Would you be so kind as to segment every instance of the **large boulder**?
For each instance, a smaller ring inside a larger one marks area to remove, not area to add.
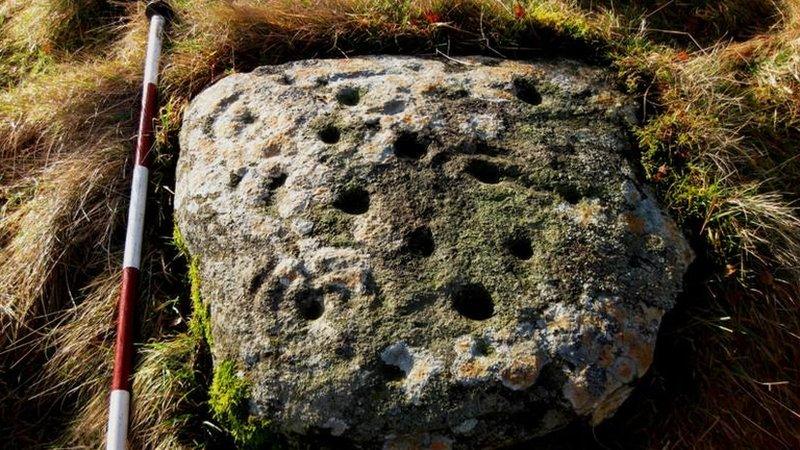
[[[611,88],[602,71],[573,61],[519,62],[474,57],[444,60],[386,56],[337,60],[306,60],[228,76],[196,97],[184,115],[175,199],[177,223],[193,256],[199,259],[202,298],[210,305],[214,364],[231,361],[250,385],[249,415],[269,419],[272,429],[294,437],[326,433],[368,448],[501,446],[544,434],[583,416],[596,423],[612,415],[650,365],[661,318],[673,306],[692,254],[683,236],[640,181],[626,157],[633,150],[626,131],[635,119],[631,100]]]

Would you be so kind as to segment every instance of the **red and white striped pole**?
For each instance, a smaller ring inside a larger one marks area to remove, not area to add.
[[[157,107],[157,93],[156,86],[163,31],[167,19],[170,15],[169,5],[162,1],[149,2],[145,11],[150,21],[145,63],[140,120],[135,155],[124,255],[121,291],[118,306],[117,329],[112,387],[110,395],[108,424],[106,440],[106,450],[124,450],[127,446],[133,355],[134,307],[139,295],[138,284],[150,160],[149,155],[153,142],[153,122]]]

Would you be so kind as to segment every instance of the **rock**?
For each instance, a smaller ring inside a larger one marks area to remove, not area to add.
[[[269,419],[274,430],[294,437],[325,432],[367,448],[459,448],[511,444],[547,433],[583,415],[597,423],[612,415],[650,365],[661,317],[673,307],[692,253],[683,236],[639,180],[625,156],[632,148],[625,130],[634,117],[631,101],[608,85],[601,70],[566,60],[528,63],[482,58],[460,58],[461,63],[408,57],[375,57],[340,60],[307,60],[228,76],[196,97],[184,115],[175,197],[177,223],[193,256],[200,260],[201,292],[211,311],[214,363],[233,361],[251,385],[249,415]]]

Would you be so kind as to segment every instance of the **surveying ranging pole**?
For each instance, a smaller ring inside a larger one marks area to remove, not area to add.
[[[163,1],[150,1],[145,10],[150,22],[145,62],[141,109],[131,190],[124,254],[121,290],[118,305],[114,367],[110,398],[106,445],[107,450],[126,450],[129,419],[133,355],[134,321],[135,302],[139,296],[138,285],[150,159],[149,155],[153,142],[153,122],[157,107],[157,93],[156,86],[164,26],[170,15],[169,5]]]

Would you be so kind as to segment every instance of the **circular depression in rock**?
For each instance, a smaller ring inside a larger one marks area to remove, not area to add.
[[[488,161],[477,159],[473,159],[468,162],[465,169],[466,173],[467,173],[479,181],[486,184],[496,184],[500,182],[501,178],[500,170],[496,164]]]
[[[334,125],[330,124],[325,126],[318,132],[318,136],[321,141],[327,144],[334,144],[340,141],[341,133],[339,128]]]
[[[533,255],[532,243],[529,237],[523,236],[509,238],[505,243],[505,245],[510,254],[516,258],[522,260],[529,260]]]
[[[401,132],[397,137],[393,145],[394,154],[399,158],[409,160],[417,160],[423,157],[427,152],[429,142],[417,133],[411,132]]]
[[[425,257],[432,255],[435,248],[434,238],[430,228],[426,226],[422,226],[414,229],[406,235],[406,250],[409,254]]]
[[[336,95],[336,99],[338,103],[347,106],[355,106],[360,102],[361,98],[361,93],[359,89],[354,87],[343,87],[338,91]]]
[[[459,284],[452,287],[451,298],[452,307],[457,313],[466,318],[473,320],[480,321],[488,319],[494,315],[494,303],[490,294],[482,284],[478,283],[467,283],[465,284]]]
[[[300,295],[295,299],[295,306],[301,318],[311,321],[320,318],[324,312],[324,302],[322,297],[321,297],[308,292]]]
[[[364,189],[360,187],[352,187],[344,190],[337,195],[333,203],[334,207],[348,214],[355,215],[365,214],[368,210],[370,205],[370,200],[369,193]]]
[[[515,77],[512,82],[514,95],[520,100],[531,105],[540,105],[542,102],[542,97],[536,87],[536,83],[531,79],[523,77]]]

